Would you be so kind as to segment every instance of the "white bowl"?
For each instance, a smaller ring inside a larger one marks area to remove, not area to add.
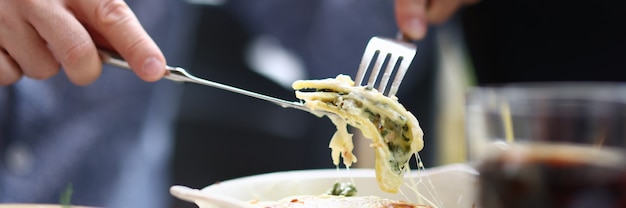
[[[437,207],[458,208],[473,207],[475,203],[475,195],[477,188],[477,172],[472,168],[463,164],[455,164],[425,169],[421,171],[412,170],[412,177],[406,177],[404,182],[417,184],[418,192],[424,197],[420,197],[406,185],[401,186],[401,194],[392,194],[381,191],[377,185],[374,170],[370,169],[352,169],[348,170],[342,169],[338,170],[334,169],[306,170],[278,172],[251,176],[221,182],[206,187],[199,192],[204,197],[192,199],[181,197],[175,190],[171,193],[180,198],[195,202],[200,208],[217,207],[224,207],[228,204],[236,204],[230,207],[240,207],[247,202],[254,200],[264,201],[269,200],[277,200],[296,195],[317,195],[325,193],[337,180],[349,181],[353,179],[358,191],[357,196],[364,196],[373,195],[385,198],[400,200],[406,200],[417,203],[425,204],[434,203]]]

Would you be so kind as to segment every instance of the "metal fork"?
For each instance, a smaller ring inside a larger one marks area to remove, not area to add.
[[[189,73],[184,68],[178,67],[166,66],[166,74],[164,78],[178,82],[187,82],[199,84],[217,88],[233,92],[268,101],[286,108],[293,108],[310,112],[312,111],[304,106],[302,102],[289,101],[269,96],[246,90],[204,79],[195,76]],[[100,49],[98,51],[103,62],[107,64],[127,69],[131,69],[128,63],[116,53]]]
[[[356,86],[360,85],[365,75],[374,56],[378,55],[368,82],[367,86],[373,87],[381,68],[385,62],[386,69],[381,80],[378,90],[383,93],[390,77],[396,67],[396,63],[399,63],[398,69],[390,90],[386,95],[390,97],[395,95],[402,80],[412,60],[415,53],[415,46],[405,42],[385,38],[373,37],[369,42],[364,53],[361,64],[356,76]],[[164,78],[179,82],[189,82],[213,87],[249,96],[271,102],[286,108],[293,108],[310,112],[312,111],[301,102],[289,101],[238,88],[220,83],[200,78],[188,73],[185,69],[178,67],[166,66],[166,74]],[[103,62],[107,64],[127,69],[131,69],[128,63],[116,53],[101,49],[98,49],[99,53]],[[390,57],[387,62],[386,56]]]
[[[355,77],[355,86],[361,86],[369,68],[371,69],[366,87],[373,88],[383,67],[385,68],[384,72],[380,80],[377,90],[384,95],[390,97],[395,96],[402,81],[416,53],[416,45],[406,42],[401,33],[396,40],[392,39],[379,37],[372,37],[368,43],[365,50],[357,73]],[[395,76],[391,85],[390,89],[386,92],[388,82],[394,72],[395,70]]]

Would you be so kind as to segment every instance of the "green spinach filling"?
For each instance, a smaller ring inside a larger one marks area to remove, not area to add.
[[[356,195],[357,191],[356,187],[351,183],[347,182],[338,182],[334,183],[332,188],[328,190],[326,194],[330,195],[339,196],[344,196],[349,197],[347,196],[352,196]]]

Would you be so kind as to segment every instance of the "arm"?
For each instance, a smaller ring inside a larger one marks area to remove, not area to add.
[[[99,77],[102,69],[102,64],[96,50],[96,46],[114,49],[125,58],[138,76],[145,81],[155,81],[161,78],[165,72],[165,58],[155,42],[150,38],[126,3],[122,0],[21,0],[17,1],[0,1],[0,85],[8,85],[18,81],[22,75],[36,79],[46,79],[58,73],[59,65],[63,67],[70,80],[77,85],[86,85],[91,83]]]

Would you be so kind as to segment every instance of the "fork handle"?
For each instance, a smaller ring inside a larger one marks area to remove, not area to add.
[[[125,69],[132,70],[130,66],[127,61],[126,61],[117,53],[102,49],[99,48],[98,51],[103,63]],[[179,71],[183,69],[176,67],[166,66],[166,73],[163,78],[178,82],[192,82],[197,83],[196,81],[188,77],[184,74]]]
[[[166,66],[166,73],[163,78],[178,82],[189,82],[208,86],[232,92],[244,95],[271,102],[285,108],[293,108],[309,112],[310,110],[301,103],[284,100],[277,98],[254,92],[234,87],[205,79],[199,78],[189,73],[185,69],[178,67]],[[126,69],[131,70],[130,66],[119,54],[102,49],[98,49],[101,58],[104,63]]]
[[[126,69],[131,69],[129,65],[119,54],[103,49],[98,48],[98,52],[103,63],[104,63]]]

